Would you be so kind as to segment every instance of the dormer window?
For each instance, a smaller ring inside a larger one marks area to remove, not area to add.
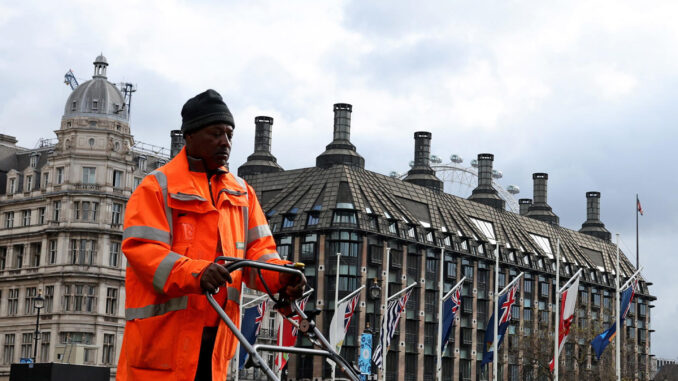
[[[92,103],[92,109],[93,111],[97,111],[98,109],[98,100],[93,100]]]
[[[37,167],[38,157],[39,159],[39,154],[37,153],[33,153],[30,158],[30,164],[31,168],[35,168]]]
[[[141,171],[146,171],[146,166],[147,160],[145,156],[140,156],[138,159],[138,166]]]
[[[77,102],[75,101],[72,102],[71,111],[76,111],[76,108]]]

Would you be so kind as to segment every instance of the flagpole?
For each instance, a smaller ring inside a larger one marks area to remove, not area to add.
[[[336,267],[335,286],[335,297],[334,304],[335,314],[339,313],[337,309],[339,290],[340,265],[341,252],[337,252],[337,263]],[[332,381],[335,381],[336,369],[336,363],[333,362],[331,365],[331,375]]]
[[[559,375],[558,346],[559,342],[559,334],[560,312],[560,293],[559,289],[560,285],[560,274],[559,276],[560,268],[560,238],[557,239],[556,262],[556,285],[554,290],[556,294],[555,303],[555,325],[554,348],[554,381],[558,381]]]
[[[279,322],[278,327],[278,341],[279,345],[282,345],[283,341],[283,324],[284,322],[281,314],[279,313],[277,314],[276,315],[276,320]],[[278,364],[277,375],[278,379],[281,379],[282,371],[282,361],[283,353],[279,351],[278,356]]]
[[[357,289],[338,301],[337,303],[340,304],[346,301],[347,300],[351,299],[351,297],[356,296],[354,295],[358,293],[367,286],[363,285]]]
[[[639,215],[639,209],[638,204],[639,206],[639,201],[638,194],[636,194],[636,203],[635,207],[636,211],[636,268],[639,268]]]
[[[389,285],[390,259],[390,247],[386,247],[386,262],[385,271],[381,272],[384,277],[384,303],[382,307],[382,326],[380,332],[386,333],[383,326],[385,320],[384,317],[387,312],[388,301],[389,299],[388,293]],[[385,339],[384,341],[381,336],[380,339],[382,346],[382,368],[381,366],[382,374],[382,380],[386,381],[386,358],[387,352]]]
[[[444,280],[443,281],[444,265],[444,247],[441,247],[441,251],[439,283],[439,294],[438,319],[437,360],[437,380],[442,381],[442,318],[443,310],[442,312],[443,304]]]
[[[240,357],[240,348],[241,346],[239,342],[236,347],[235,364],[235,370],[234,381],[238,381],[239,379]],[[240,309],[240,329],[242,329],[242,318],[243,318],[242,314],[244,309],[241,307],[243,304],[243,299],[244,289],[241,289],[240,295],[239,298],[239,303],[238,305]],[[233,364],[233,361],[230,362]]]
[[[615,345],[616,357],[615,355],[616,363],[616,377],[617,381],[621,381],[620,360],[620,344],[621,340],[620,325],[620,310],[619,279],[620,275],[619,254],[619,232],[616,235],[617,246],[616,251],[616,333],[617,339]]]
[[[642,265],[620,288],[621,289],[625,289],[630,283],[631,282],[638,276],[643,269]]]
[[[498,286],[499,264],[499,241],[496,242],[495,252],[496,262],[495,261],[494,298],[494,315],[493,328],[494,332],[493,345],[493,381],[497,381],[497,373],[498,369],[497,362],[497,355],[498,327],[498,299],[499,291]]]

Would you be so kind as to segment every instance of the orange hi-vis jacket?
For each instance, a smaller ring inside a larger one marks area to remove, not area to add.
[[[229,360],[233,357],[237,343],[235,337],[209,304],[200,286],[200,277],[204,269],[218,256],[236,257],[279,264],[290,263],[279,258],[271,232],[253,189],[240,178],[223,170],[208,179],[206,172],[190,171],[185,147],[173,160],[145,177],[128,201],[125,215],[122,249],[127,258],[125,314],[126,322],[116,380],[193,380],[197,367],[203,327],[219,325],[212,358],[212,381],[222,381],[226,379]],[[234,323],[239,326],[241,281],[245,281],[248,287],[260,290],[265,290],[255,270],[242,269],[231,273],[233,282],[222,288],[214,296]],[[272,292],[278,292],[281,287],[278,272],[262,271],[263,277]]]

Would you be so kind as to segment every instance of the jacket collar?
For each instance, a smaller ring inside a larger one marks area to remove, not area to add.
[[[186,158],[188,166],[189,171],[194,172],[207,173],[210,175],[215,175],[219,176],[228,172],[225,167],[221,167],[214,170],[215,171],[210,171],[205,167],[204,162],[201,158],[197,158],[186,154]]]

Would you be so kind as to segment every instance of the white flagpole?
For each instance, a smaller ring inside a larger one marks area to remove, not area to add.
[[[617,381],[621,381],[620,356],[621,335],[620,328],[620,314],[619,275],[620,271],[619,260],[619,232],[616,235],[617,246],[616,253],[616,315],[616,333],[617,339],[615,345],[616,357],[616,377]]]
[[[340,252],[337,252],[337,261],[335,281],[335,298],[334,302],[335,314],[339,313],[337,309],[339,290],[340,265],[341,254]],[[332,381],[335,381],[336,369],[336,364],[332,361],[331,368],[331,373]]]
[[[498,240],[496,243],[495,252],[496,261],[495,264],[494,297],[494,318],[493,327],[494,331],[493,346],[493,381],[497,381],[497,374],[498,370],[497,361],[497,356],[498,324],[498,300],[499,290],[498,286],[499,264],[499,246],[500,244]]]
[[[389,284],[390,260],[390,247],[386,247],[386,264],[385,269],[382,273],[384,276],[385,281],[384,290],[384,303],[382,309],[382,326],[380,330],[381,332],[385,333],[383,326],[385,322],[384,316],[387,312],[388,302],[389,298],[388,294]],[[385,342],[381,336],[380,339],[382,346],[382,380],[386,381],[386,359],[387,351],[386,347]]]
[[[240,347],[241,347],[240,343],[238,343],[236,348],[235,365],[235,370],[234,381],[238,381],[239,379],[239,369]],[[243,310],[244,310],[242,306],[243,304],[243,299],[244,287],[241,287],[241,290],[239,298],[240,318],[240,328],[242,325],[242,321],[243,315],[242,317]]]
[[[556,260],[556,284],[554,288],[555,296],[555,325],[554,348],[554,381],[558,381],[559,375],[559,362],[558,360],[559,356],[558,350],[559,344],[559,334],[560,312],[560,290],[559,292],[560,284],[560,277],[559,273],[560,269],[560,240],[558,237],[557,241]]]
[[[444,247],[441,247],[441,255],[439,283],[439,296],[438,321],[437,360],[437,380],[442,381],[442,347],[441,343],[442,339],[442,315],[443,301],[444,283],[443,279],[444,267]]]

